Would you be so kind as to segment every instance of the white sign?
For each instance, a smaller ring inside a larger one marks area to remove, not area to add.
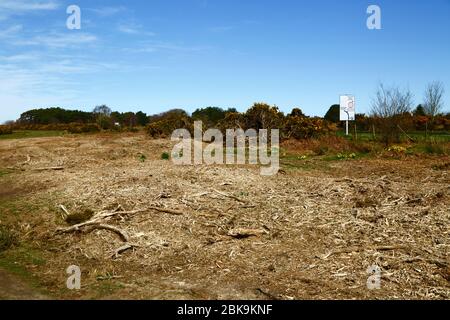
[[[350,95],[340,96],[340,120],[343,121],[355,121],[355,97]]]

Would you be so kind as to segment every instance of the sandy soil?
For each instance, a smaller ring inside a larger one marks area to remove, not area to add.
[[[95,136],[76,136],[0,141],[0,167],[8,173],[0,177],[1,222],[20,232],[21,241],[38,253],[43,263],[26,265],[27,269],[40,279],[41,285],[55,298],[191,299],[450,299],[449,245],[450,192],[449,157],[389,159],[381,158],[345,161],[305,160],[297,167],[290,165],[274,177],[262,177],[257,166],[174,166],[171,161],[161,160],[161,153],[171,151],[171,142],[163,140],[151,140],[143,135],[99,135]],[[126,236],[127,244],[115,231],[83,226],[76,232],[60,233],[57,229],[69,227],[59,205],[64,205],[72,216],[103,214],[100,224],[112,226]],[[82,269],[82,290],[67,291],[65,269],[75,264]],[[367,290],[368,268],[374,265],[381,269],[381,287],[377,290]],[[63,167],[63,170],[40,170],[51,167]],[[119,253],[118,249],[128,244],[130,248]]]

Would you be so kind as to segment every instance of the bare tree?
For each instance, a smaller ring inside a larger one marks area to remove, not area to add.
[[[443,97],[445,90],[442,82],[438,81],[434,81],[427,86],[424,97],[424,107],[425,113],[433,118],[441,112],[443,108]]]
[[[371,113],[376,120],[378,128],[381,130],[383,141],[387,144],[394,142],[399,142],[405,121],[405,120],[410,114],[413,104],[413,96],[409,88],[403,91],[398,87],[393,86],[387,88],[382,84],[380,84],[377,90],[376,95],[372,103],[372,109]]]
[[[93,113],[97,115],[107,116],[108,118],[111,115],[112,111],[108,106],[104,105],[99,105],[101,106],[97,106],[93,109]]]
[[[386,118],[393,117],[404,114],[410,112],[413,105],[413,98],[412,94],[409,89],[403,92],[397,87],[392,87],[386,88],[382,83],[377,90],[375,99],[373,100],[372,107],[372,114],[377,117],[382,118]]]

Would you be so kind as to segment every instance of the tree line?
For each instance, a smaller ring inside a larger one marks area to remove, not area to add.
[[[286,115],[276,107],[263,103],[256,103],[246,111],[242,113],[233,108],[225,109],[218,107],[199,108],[191,114],[181,109],[173,109],[159,114],[149,115],[141,111],[137,112],[118,112],[105,105],[97,106],[90,112],[58,108],[34,109],[23,113],[17,121],[9,123],[9,128],[21,129],[61,129],[76,133],[85,132],[93,132],[103,130],[116,130],[133,129],[137,127],[146,127],[148,133],[154,137],[168,137],[175,129],[184,128],[192,129],[194,121],[202,120],[204,128],[218,128],[223,130],[236,128],[247,129],[264,129],[277,128],[281,130],[282,137],[286,139],[293,138],[297,139],[308,138],[326,134],[337,131],[343,126],[339,118],[340,110],[340,105],[332,105],[323,118],[306,116],[300,108],[295,108]],[[368,132],[376,131],[387,143],[398,141],[402,133],[406,131],[450,131],[450,113],[443,114],[444,107],[443,102],[444,88],[442,82],[433,82],[427,86],[422,103],[413,108],[413,96],[409,90],[393,86],[387,87],[381,83],[374,96],[370,114],[356,114],[355,129]],[[3,131],[9,131],[3,126]]]

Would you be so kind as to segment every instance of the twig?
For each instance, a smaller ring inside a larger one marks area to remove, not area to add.
[[[322,260],[326,260],[327,259],[331,256],[337,254],[348,253],[359,252],[367,250],[384,251],[388,251],[401,249],[405,249],[407,247],[403,246],[399,245],[400,246],[381,246],[362,248],[364,247],[353,247],[340,249],[333,251],[330,252],[321,256],[318,257],[322,259]]]
[[[233,199],[241,203],[247,204],[246,203],[248,202],[246,201],[241,199],[235,196],[228,194],[225,193],[217,190],[215,189],[213,189],[213,191],[225,197]]]
[[[32,169],[35,171],[61,171],[65,169],[64,167],[46,167],[44,168],[38,168]]]
[[[148,210],[153,210],[157,211],[174,215],[183,215],[184,213],[185,212],[178,211],[176,210],[163,208],[151,206],[151,207],[148,208]]]
[[[260,229],[253,229],[237,228],[239,229],[234,229],[229,231],[228,234],[228,236],[235,238],[240,239],[248,238],[254,236],[260,236],[268,233],[267,231]]]
[[[115,250],[114,254],[113,254],[112,258],[118,258],[119,255],[131,249],[133,249],[138,246],[137,245],[131,244],[127,244]]]
[[[67,219],[70,215],[70,214],[64,205],[61,205],[59,206],[60,208],[63,212],[61,215],[64,221],[67,221]]]

